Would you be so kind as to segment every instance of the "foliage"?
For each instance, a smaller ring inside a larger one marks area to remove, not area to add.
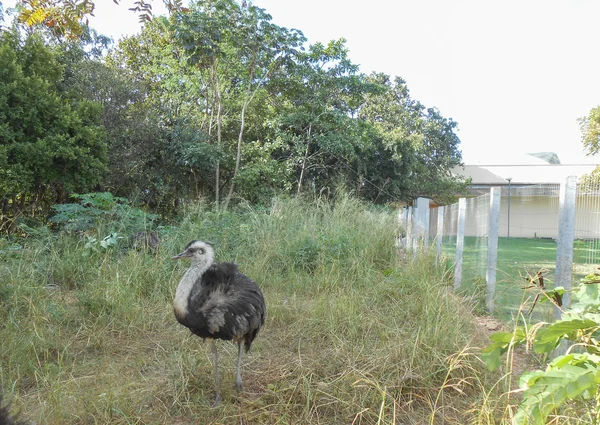
[[[588,153],[588,155],[595,155],[600,153],[600,105],[590,110],[588,116],[578,119],[582,133],[582,140],[584,147]]]
[[[582,141],[584,148],[590,156],[596,155],[600,153],[600,105],[590,110],[589,115],[578,120],[582,134]],[[597,166],[590,175],[585,175],[580,178],[578,191],[592,191],[597,190],[600,185],[600,166]]]
[[[581,193],[590,192],[595,193],[600,187],[600,167],[597,167],[589,174],[581,176],[578,182],[578,192]]]
[[[50,30],[53,35],[76,40],[85,30],[89,16],[93,16],[96,1],[90,0],[19,0],[17,6],[19,13],[19,21],[30,27],[42,26]],[[128,10],[137,12],[141,23],[152,20],[152,0],[135,0],[134,6]],[[169,11],[176,11],[185,10],[181,0],[163,0]],[[117,5],[120,0],[113,0]]]
[[[118,245],[118,240],[123,238],[117,234],[119,233],[113,232],[106,236],[100,240],[98,240],[94,237],[86,236],[87,240],[84,246],[84,251],[81,255],[86,256],[93,252],[97,253],[103,250],[105,251]]]
[[[278,118],[276,135],[281,144],[279,156],[287,161],[294,172],[297,183],[296,190],[299,194],[305,184],[314,185],[320,188],[329,186],[346,162],[353,160],[360,141],[361,132],[357,128],[358,123],[352,116],[367,88],[358,72],[358,66],[350,61],[344,39],[330,41],[327,45],[319,43],[309,46],[308,52],[297,52],[295,61],[289,64],[287,80],[275,83],[284,84],[288,95],[288,106]]]
[[[60,228],[70,232],[78,232],[96,229],[101,225],[113,229],[121,229],[130,234],[150,228],[158,217],[154,214],[149,214],[140,209],[131,206],[126,198],[114,197],[111,193],[102,193],[74,194],[70,196],[79,202],[75,203],[59,204],[52,207],[57,213],[49,220],[60,226]],[[110,241],[116,241],[117,237],[109,236],[99,243],[104,249],[114,244]],[[97,242],[94,238],[90,246]]]
[[[368,78],[372,83],[379,85],[380,89],[367,95],[365,103],[361,107],[359,116],[370,123],[373,127],[365,152],[357,162],[357,168],[363,173],[364,181],[371,183],[362,185],[361,191],[368,199],[388,201],[397,198],[412,200],[420,196],[432,197],[441,203],[452,202],[457,194],[466,192],[466,182],[453,176],[452,171],[455,167],[462,165],[458,138],[454,131],[458,124],[451,119],[445,119],[436,108],[427,108],[419,102],[411,97],[405,81],[400,78],[392,79],[384,74],[373,74]],[[375,192],[371,186],[378,188]]]
[[[464,190],[466,184],[451,173],[461,161],[455,122],[410,97],[405,81],[382,74],[364,75],[352,61],[344,39],[308,45],[301,32],[276,25],[269,14],[251,3],[228,0],[196,0],[187,8],[175,7],[171,16],[148,19],[140,33],[122,40],[112,49],[109,40],[84,27],[73,39],[55,38],[46,31],[32,34],[22,43],[16,32],[3,32],[7,52],[6,87],[10,99],[20,97],[27,103],[18,108],[12,100],[1,110],[10,126],[1,130],[21,134],[5,153],[0,148],[0,189],[9,194],[2,211],[10,217],[13,232],[17,217],[27,216],[46,221],[50,205],[68,200],[70,193],[108,191],[168,217],[174,217],[188,200],[206,197],[225,210],[231,204],[269,205],[272,197],[282,194],[320,193],[333,196],[340,185],[365,200],[383,204],[429,195],[442,203]],[[44,72],[39,75],[23,68],[24,48],[35,50]],[[68,5],[92,7],[95,3],[78,1]],[[51,3],[59,12],[65,5],[59,1]],[[149,3],[140,2],[137,7],[142,14]],[[25,117],[36,117],[38,122],[24,122]],[[31,154],[38,147],[42,155]]]
[[[598,288],[600,281],[600,274],[592,274],[585,277],[574,293],[575,300],[570,309],[566,311],[561,319],[551,324],[543,323],[530,328],[516,327],[513,333],[501,332],[493,334],[490,338],[493,342],[483,350],[483,358],[490,369],[497,369],[501,363],[500,357],[515,346],[531,342],[536,353],[548,355],[561,346],[568,347],[565,354],[559,355],[549,362],[546,369],[525,373],[520,377],[520,385],[523,392],[523,400],[514,419],[516,424],[542,425],[546,423],[548,416],[569,401],[582,401],[590,407],[588,415],[589,423],[600,424],[600,401],[598,389],[600,382],[600,346],[598,342],[600,327],[600,294]],[[543,294],[551,299],[555,294],[564,292],[563,288],[555,288],[554,293]]]
[[[205,195],[206,180],[212,175],[213,165],[222,153],[205,143],[206,134],[202,127],[202,114],[198,94],[199,76],[196,70],[187,66],[181,48],[174,43],[168,21],[158,17],[146,25],[140,34],[126,38],[119,43],[119,48],[111,53],[107,61],[107,79],[103,82],[105,113],[103,118],[108,135],[110,173],[105,183],[117,195],[136,199],[156,211],[171,216],[176,212],[178,200],[182,198],[195,198]]]
[[[91,100],[75,96],[64,90],[61,84],[65,70],[59,60],[56,50],[46,45],[40,36],[33,34],[24,39],[15,31],[0,32],[0,62],[4,63],[0,76],[0,192],[4,200],[2,210],[4,216],[17,216],[27,205],[61,202],[69,192],[90,190],[99,183],[106,168],[106,146],[99,120],[102,106]]]

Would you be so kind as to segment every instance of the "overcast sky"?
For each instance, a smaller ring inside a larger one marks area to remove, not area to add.
[[[311,43],[346,38],[351,58],[366,74],[375,71],[400,76],[406,80],[413,96],[429,107],[436,106],[443,115],[458,121],[463,157],[466,163],[508,163],[522,153],[542,151],[556,151],[563,163],[600,162],[600,158],[584,157],[577,118],[585,116],[591,108],[600,105],[600,57],[598,53],[600,0],[512,0],[492,1],[470,0],[372,0],[359,2],[336,0],[254,0],[254,4],[267,10],[277,25],[301,30]],[[90,22],[99,32],[118,38],[138,31],[137,16],[127,10],[132,0],[125,0],[118,8],[109,0],[97,0],[96,17]],[[155,9],[162,10],[160,0],[154,0]]]

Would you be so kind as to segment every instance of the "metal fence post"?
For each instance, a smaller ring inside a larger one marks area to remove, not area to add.
[[[576,196],[577,188],[577,180],[576,176],[568,176],[565,182],[561,183],[559,198],[559,224],[557,244],[556,269],[555,274],[555,285],[564,287],[567,292],[564,292],[562,309],[567,308],[570,304],[570,293],[567,291],[571,288],[572,281],[573,261],[573,253],[575,229]],[[554,306],[554,315],[557,320],[561,318],[562,311],[558,307]]]
[[[406,231],[406,248],[409,252],[412,248],[413,239],[412,241],[413,230],[413,207],[409,206],[407,208],[407,219],[405,233]]]
[[[429,231],[429,224],[428,220],[429,216],[429,199],[420,197],[416,201],[416,208],[415,219],[414,232],[413,236],[415,241],[412,245],[416,248],[421,246],[427,247],[427,242]]]
[[[456,290],[460,289],[461,284],[462,280],[462,263],[464,247],[465,220],[466,216],[466,198],[459,198],[457,231],[456,254],[455,270],[454,281],[454,289]]]
[[[445,207],[440,205],[437,212],[437,220],[436,243],[436,263],[438,263],[441,259],[444,228],[444,217]]]
[[[424,233],[424,248],[426,252],[429,247],[430,228],[431,222],[431,211],[429,205],[429,200],[425,199],[426,202],[424,228],[425,232]]]
[[[490,189],[490,206],[489,217],[488,240],[488,255],[486,277],[487,293],[486,302],[486,306],[488,313],[492,313],[494,309],[494,301],[498,253],[498,243],[499,223],[501,196],[501,188],[495,187]]]

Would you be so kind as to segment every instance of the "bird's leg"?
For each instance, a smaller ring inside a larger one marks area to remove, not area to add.
[[[216,341],[213,339],[211,339],[212,354],[213,366],[214,382],[215,380],[216,397],[214,402],[212,406],[215,407],[220,406],[222,399],[220,392],[220,382],[218,368],[218,355]]]
[[[238,350],[237,367],[237,371],[235,383],[235,387],[238,393],[242,391],[243,389],[243,384],[241,374],[241,370],[242,348],[242,340],[241,340],[239,341],[238,342]]]

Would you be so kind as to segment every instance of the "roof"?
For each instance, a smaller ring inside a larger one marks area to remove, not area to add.
[[[538,164],[506,165],[465,165],[464,170],[462,167],[458,167],[453,170],[455,174],[472,178],[472,185],[507,185],[509,177],[512,184],[555,184],[564,182],[568,176],[575,176],[580,177],[593,171],[598,165],[582,164],[559,164],[555,165],[546,163]]]

